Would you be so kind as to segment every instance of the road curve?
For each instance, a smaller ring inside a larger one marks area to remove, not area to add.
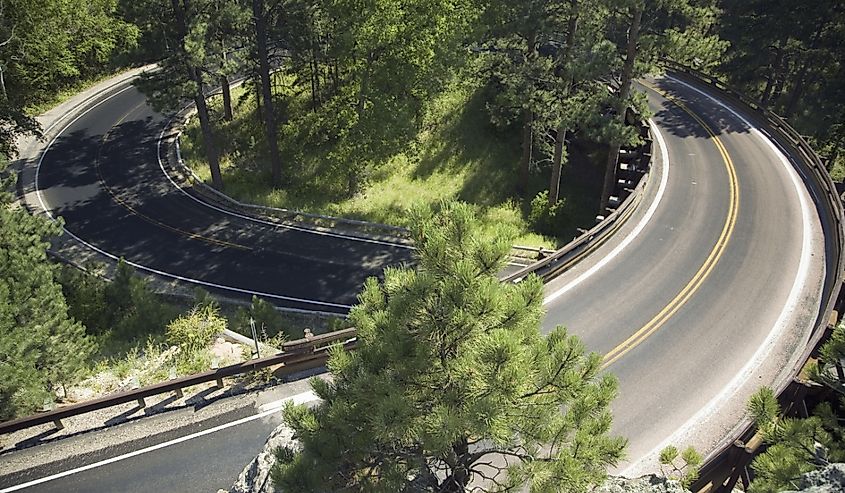
[[[545,330],[562,324],[583,338],[589,348],[607,355],[607,366],[620,380],[620,395],[614,405],[614,430],[630,439],[628,472],[635,471],[668,439],[681,446],[693,444],[706,453],[741,419],[745,397],[757,386],[779,382],[815,318],[825,271],[824,241],[818,214],[799,176],[779,152],[744,116],[705,92],[668,76],[645,82],[658,146],[644,204],[613,239],[571,270],[547,286]],[[351,303],[363,279],[380,271],[383,266],[408,259],[408,250],[392,245],[364,243],[274,228],[219,214],[184,197],[160,174],[155,147],[164,122],[134,89],[128,89],[81,116],[64,130],[41,159],[38,183],[44,204],[54,214],[64,217],[68,231],[98,248],[151,268],[206,282],[275,294],[293,307],[313,308],[315,300],[338,312]],[[127,466],[117,470],[107,466],[82,473],[93,488],[106,477],[111,485]],[[205,492],[228,485],[207,483],[180,488]],[[137,477],[144,471],[139,461],[131,474]]]

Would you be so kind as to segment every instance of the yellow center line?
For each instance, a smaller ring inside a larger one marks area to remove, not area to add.
[[[127,210],[132,214],[156,226],[188,238],[201,241],[215,245],[227,247],[249,251],[254,250],[252,248],[223,240],[207,237],[196,233],[192,233],[166,224],[154,218],[148,216],[140,212],[123,200],[119,198],[116,194],[106,183],[101,172],[100,161],[102,149],[106,143],[112,131],[141,106],[147,103],[145,102],[135,106],[125,113],[104,135],[95,160],[95,168],[97,173],[98,179],[103,187],[115,202]]]
[[[739,206],[739,189],[738,180],[733,162],[725,147],[710,127],[699,117],[692,112],[682,103],[676,99],[649,85],[644,85],[673,103],[699,123],[711,137],[714,144],[721,155],[729,176],[730,188],[730,201],[728,213],[719,238],[705,261],[686,286],[657,314],[650,321],[605,355],[603,361],[602,370],[608,367],[632,349],[640,344],[659,329],[692,297],[712,271],[724,252],[735,227],[737,219]]]

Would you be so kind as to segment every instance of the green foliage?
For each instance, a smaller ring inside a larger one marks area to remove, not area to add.
[[[461,491],[478,476],[473,467],[505,455],[511,465],[494,474],[505,488],[529,483],[533,491],[559,491],[564,483],[569,491],[584,491],[603,480],[606,468],[621,459],[626,441],[608,435],[611,423],[609,405],[616,393],[616,380],[608,374],[599,375],[601,356],[586,353],[582,342],[559,327],[544,338],[538,331],[542,312],[542,283],[534,276],[518,284],[502,284],[496,278],[511,244],[506,230],[483,235],[470,207],[459,203],[444,203],[438,212],[416,209],[412,216],[412,231],[417,248],[418,269],[388,269],[383,280],[369,279],[349,317],[359,334],[356,352],[334,351],[328,365],[334,379],[313,381],[311,385],[324,402],[313,408],[289,406],[284,415],[302,443],[303,451],[280,450],[273,480],[285,491]]]
[[[529,222],[534,230],[542,234],[550,236],[559,236],[562,230],[570,226],[569,209],[566,199],[559,200],[556,204],[550,206],[548,197],[549,191],[542,191],[535,196],[530,205]]]
[[[817,407],[812,416],[805,419],[799,419],[781,416],[781,410],[771,389],[765,387],[753,395],[748,407],[768,447],[765,452],[757,456],[752,463],[755,474],[755,478],[751,485],[750,493],[773,493],[789,489],[798,489],[798,481],[802,474],[824,467],[829,463],[845,460],[845,431],[835,415],[831,406],[825,403]]]
[[[819,0],[796,15],[794,2],[782,0],[722,0],[720,5],[725,14],[718,34],[730,43],[731,47],[719,68],[736,85],[744,92],[760,100],[764,106],[788,118],[791,124],[801,133],[810,136],[815,149],[829,159],[829,166],[841,181],[845,173],[845,128],[842,123],[845,118],[845,88],[841,82],[845,76],[845,54],[841,48],[845,42],[845,10],[839,0]]]
[[[254,321],[259,338],[264,339],[281,334],[282,338],[291,339],[297,339],[303,336],[301,333],[295,333],[293,328],[286,326],[282,315],[272,304],[261,298],[254,295],[248,308],[240,308],[237,312],[234,318],[234,323],[236,330],[251,337],[250,318]]]
[[[56,267],[47,260],[48,238],[60,232],[60,225],[28,214],[25,210],[11,207],[11,194],[5,192],[13,177],[0,180],[0,332],[3,336],[0,340],[0,420],[36,410],[48,399],[52,400],[54,388],[74,383],[85,372],[89,358],[94,350],[94,343],[85,333],[84,327],[70,317],[60,286],[56,281]]]
[[[819,349],[819,358],[815,363],[811,365],[808,372],[811,379],[828,387],[845,396],[845,382],[841,381],[839,377],[840,372],[843,372],[842,365],[842,361],[845,360],[845,323],[840,322],[834,329],[830,337]]]
[[[116,0],[1,0],[0,5],[0,66],[4,71],[5,95],[0,87],[0,100],[8,99],[13,107],[23,108],[47,98],[64,85],[108,69],[112,55],[133,47],[138,35],[138,28],[116,18]]]
[[[163,333],[166,324],[178,314],[179,309],[160,298],[151,291],[145,279],[137,275],[131,266],[120,260],[116,268],[113,281],[109,282],[69,267],[61,268],[59,279],[65,296],[68,301],[70,314],[84,324],[89,334],[96,336],[100,339],[107,354],[145,340],[150,335]]]
[[[698,479],[699,472],[703,459],[699,452],[692,446],[688,447],[681,453],[674,445],[668,445],[659,453],[659,462],[661,466],[661,474],[667,478],[679,481],[684,488],[689,489],[690,485]]]
[[[168,324],[166,332],[168,342],[178,346],[184,354],[192,355],[208,346],[214,336],[227,328],[227,321],[220,316],[216,307],[206,305],[196,307],[187,314],[176,319]]]

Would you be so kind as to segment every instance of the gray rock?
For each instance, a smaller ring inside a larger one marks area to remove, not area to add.
[[[654,475],[649,475],[631,479],[619,477],[611,477],[602,485],[594,490],[593,493],[689,493],[689,491],[683,488],[678,481]]]
[[[270,471],[276,462],[275,451],[280,447],[291,447],[296,449],[300,446],[297,441],[293,439],[293,430],[283,423],[273,431],[258,456],[249,463],[241,473],[229,493],[277,493],[270,478]]]
[[[834,463],[822,469],[805,474],[801,478],[799,485],[801,493],[840,493],[845,491],[845,464],[841,463]]]

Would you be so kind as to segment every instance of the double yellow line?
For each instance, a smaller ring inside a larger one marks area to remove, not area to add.
[[[605,369],[657,331],[692,297],[712,271],[724,252],[736,225],[739,207],[739,185],[738,180],[733,162],[725,147],[713,131],[703,120],[688,109],[683,103],[653,87],[645,85],[650,89],[673,103],[699,123],[710,136],[722,157],[729,177],[730,187],[730,200],[728,213],[719,238],[705,261],[685,287],[658,313],[651,320],[604,356],[601,369]]]
[[[115,202],[134,215],[149,223],[161,228],[175,233],[190,239],[202,241],[213,245],[226,247],[249,251],[254,250],[246,246],[193,233],[171,226],[140,212],[123,200],[119,198],[113,190],[107,185],[101,172],[100,161],[102,150],[106,143],[113,129],[119,125],[130,115],[146,102],[137,105],[124,114],[104,135],[96,156],[95,163],[95,167],[98,178],[102,186]]]

